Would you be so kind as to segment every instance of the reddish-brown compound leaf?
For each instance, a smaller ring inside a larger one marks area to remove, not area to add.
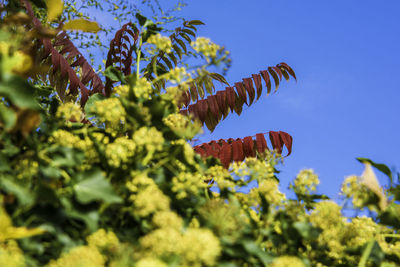
[[[232,142],[232,149],[233,161],[239,162],[243,161],[245,157],[243,149],[243,144],[241,140],[242,139],[238,139]]]
[[[200,99],[194,106],[195,106],[197,111],[197,116],[203,124],[207,116],[208,110],[208,101],[204,99]]]
[[[233,87],[227,87],[226,90],[226,97],[227,103],[233,113],[234,108],[235,110],[236,97],[237,97]]]
[[[271,83],[268,72],[267,70],[264,70],[260,71],[261,75],[263,78],[266,84],[267,90],[267,95],[269,95],[271,91]]]
[[[281,82],[282,77],[282,73],[280,69],[281,68],[275,67],[270,67],[279,75],[279,79]]]
[[[281,63],[277,65],[284,67],[293,78],[297,81],[297,79],[295,73],[291,67],[287,64],[284,62]]]
[[[247,97],[246,92],[244,86],[245,85],[241,82],[236,82],[238,83],[235,83],[236,90],[238,93],[238,95],[242,101],[243,102],[247,104],[248,105],[247,101]]]
[[[219,109],[218,107],[217,100],[215,95],[211,95],[207,97],[208,104],[211,112],[215,117],[219,117],[220,115]]]
[[[243,81],[243,83],[247,92],[249,96],[249,100],[250,100],[249,104],[250,106],[253,102],[255,97],[255,91],[253,86],[253,82],[251,78],[244,78]]]
[[[271,131],[270,130],[269,135],[270,139],[273,149],[278,150],[276,151],[280,154],[282,153],[283,145],[282,140],[281,140],[279,132]]]
[[[272,67],[269,67],[268,70],[272,77],[273,77],[275,84],[275,91],[273,92],[276,92],[279,86],[279,78],[277,74]]]
[[[260,97],[262,92],[262,88],[261,77],[259,74],[252,74],[252,77],[254,81],[257,92],[257,99],[256,97],[257,101]]]
[[[257,151],[260,153],[264,153],[266,149],[268,149],[266,140],[264,134],[258,133],[260,134],[256,134],[256,139]]]
[[[225,168],[228,168],[230,163],[232,160],[232,149],[231,145],[230,145],[225,142],[222,146],[222,147],[219,154],[219,158],[222,164]]]
[[[254,150],[254,142],[252,138],[253,137],[248,136],[243,139],[243,143],[244,153],[245,157],[255,157],[256,155],[255,151]]]
[[[292,144],[293,140],[292,136],[285,132],[281,131],[279,132],[281,139],[286,147],[288,151],[288,154],[285,156],[289,156],[291,154],[292,148]]]

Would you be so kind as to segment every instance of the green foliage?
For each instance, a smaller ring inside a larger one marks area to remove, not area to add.
[[[204,159],[195,153],[189,142],[200,130],[198,123],[179,113],[177,100],[194,80],[190,71],[182,67],[170,68],[163,73],[154,73],[147,65],[146,56],[141,57],[142,46],[156,45],[153,56],[168,48],[168,42],[163,39],[154,23],[140,15],[136,15],[143,29],[135,63],[139,71],[125,75],[114,66],[107,68],[104,75],[120,85],[113,86],[109,97],[92,93],[84,107],[77,104],[78,100],[67,96],[62,102],[53,85],[45,83],[48,73],[38,73],[35,59],[43,46],[29,51],[22,43],[34,44],[39,36],[32,35],[19,38],[0,38],[0,266],[276,266],[398,266],[400,262],[400,181],[393,181],[394,174],[387,166],[365,159],[359,159],[367,168],[361,177],[351,176],[345,180],[342,190],[346,203],[352,202],[351,209],[366,209],[371,216],[346,217],[342,213],[342,207],[325,196],[316,193],[320,178],[311,170],[302,170],[290,186],[295,198],[289,198],[280,191],[277,167],[282,156],[268,151],[232,164],[227,169],[215,158]],[[192,48],[202,55],[206,62],[194,70],[194,74],[202,71],[204,66],[218,65],[214,57],[215,46],[201,40]],[[18,34],[23,36],[32,24],[28,21],[22,29],[9,20],[0,29],[1,36]],[[388,189],[381,188],[371,166],[386,174],[392,182]],[[47,14],[41,1],[31,1],[37,4],[37,13]],[[16,7],[12,5],[5,16],[12,16]],[[200,21],[193,20],[189,25],[200,25]],[[145,78],[149,70],[155,76]],[[163,81],[164,90],[160,90],[159,81]],[[192,31],[185,30],[186,34],[193,36]],[[213,75],[220,81],[223,77]]]

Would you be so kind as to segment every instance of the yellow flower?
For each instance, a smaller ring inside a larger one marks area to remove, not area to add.
[[[312,191],[316,191],[316,187],[320,182],[317,175],[316,175],[312,169],[305,169],[307,170],[302,170],[297,176],[294,181],[294,185],[291,184],[290,187],[294,189],[295,192],[306,195],[311,193]]]
[[[130,200],[133,202],[134,208],[133,212],[139,216],[144,217],[156,212],[163,211],[168,211],[170,207],[170,200],[158,187],[152,179],[142,173],[138,175],[133,174],[134,178],[126,184],[127,188],[133,193],[130,197]]]
[[[200,190],[202,190],[207,187],[207,184],[202,180],[203,176],[198,173],[190,173],[182,172],[172,179],[172,191],[176,193],[177,195],[175,196],[179,199],[182,199],[190,196],[194,196],[198,195]]]
[[[161,36],[158,32],[157,34],[151,35],[147,40],[148,43],[150,44],[154,44],[158,49],[168,53],[171,51],[172,45],[171,40],[169,37]]]
[[[179,253],[178,252],[177,246],[182,243],[182,234],[177,230],[173,228],[161,228],[153,231],[141,238],[140,241],[141,248],[145,256],[160,257],[164,256],[168,256]]]
[[[194,41],[196,42],[192,42],[191,45],[195,51],[201,53],[206,57],[209,58],[207,57],[215,58],[218,51],[219,49],[220,51],[220,46],[219,46],[212,42],[211,41],[210,39],[203,37],[199,37]]]
[[[189,228],[184,234],[181,242],[177,244],[179,247],[179,253],[184,260],[184,266],[199,266],[199,267],[204,265],[209,266],[213,266],[221,252],[221,248],[219,243],[219,239],[208,229],[201,229],[203,228],[193,229]]]
[[[82,111],[80,107],[74,103],[69,102],[62,105],[58,108],[56,113],[56,117],[63,119],[66,121],[69,121],[80,122],[83,116]]]
[[[116,249],[119,245],[119,241],[115,234],[112,232],[107,232],[103,229],[100,229],[86,238],[89,246],[94,247],[100,250],[101,251],[105,250],[108,251],[112,251]]]
[[[159,228],[165,228],[169,227],[173,228],[177,230],[180,230],[182,226],[182,222],[183,222],[182,218],[178,216],[175,212],[169,211],[159,211],[161,212],[157,212],[153,217],[153,221],[152,219],[154,225]]]
[[[117,130],[120,126],[122,124],[126,121],[126,113],[124,108],[118,98],[109,98],[104,100],[95,102],[94,108],[93,110],[98,116],[99,121],[107,124],[106,130],[109,132],[113,132],[113,130]]]
[[[141,98],[148,99],[152,91],[152,89],[151,84],[146,80],[147,79],[142,77],[137,80],[135,85],[133,89],[134,93],[135,93],[136,97]]]
[[[271,267],[305,267],[304,263],[297,257],[293,256],[280,256],[282,257],[275,258],[273,262],[270,266]]]
[[[107,159],[110,165],[117,168],[121,166],[123,164],[128,162],[130,158],[134,155],[135,151],[136,145],[134,141],[125,136],[123,137],[119,137],[112,143],[107,145],[106,154]]]
[[[52,260],[47,267],[100,267],[105,266],[105,257],[101,255],[99,251],[96,248],[87,246],[80,246],[73,249],[56,260]]]
[[[158,259],[154,258],[143,258],[145,259],[140,259],[136,264],[135,266],[138,267],[167,267],[167,264],[166,264]]]
[[[15,267],[22,267],[26,266],[24,257],[16,242],[14,240],[10,240],[0,245],[0,266]]]

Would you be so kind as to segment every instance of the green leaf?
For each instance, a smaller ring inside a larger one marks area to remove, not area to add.
[[[138,20],[140,26],[144,26],[147,21],[147,18],[140,14],[141,13],[136,13],[136,17]]]
[[[196,25],[204,25],[206,24],[199,20],[192,20],[187,22],[189,23],[187,24]]]
[[[393,182],[393,178],[392,173],[390,169],[387,165],[373,162],[371,159],[366,158],[362,158],[358,157],[360,158],[355,158],[361,163],[369,163],[374,167],[383,173],[387,176],[389,177],[391,185]]]
[[[93,169],[83,173],[78,174],[78,180],[82,180],[73,186],[78,201],[83,204],[87,204],[93,201],[102,201],[106,203],[121,203],[122,199],[115,193],[110,183],[106,179],[102,173],[99,169]]]
[[[88,101],[86,103],[84,108],[86,115],[87,118],[91,117],[95,115],[95,109],[94,109],[96,101],[101,101],[105,99],[105,96],[99,93],[97,93],[89,97]]]
[[[83,19],[73,19],[75,20],[71,20],[64,24],[63,29],[64,30],[78,30],[86,32],[91,32],[95,33],[101,30],[101,29],[97,22],[90,21]]]
[[[0,96],[4,96],[11,102],[15,105],[21,108],[32,109],[37,110],[41,108],[36,101],[34,97],[35,88],[26,81],[19,77],[14,75],[12,75],[0,82]]]
[[[104,75],[113,81],[118,81],[122,83],[126,83],[124,76],[118,69],[112,66],[110,66],[104,71]]]
[[[261,249],[254,241],[246,240],[242,242],[243,246],[247,252],[259,258],[264,265],[267,266],[273,261],[273,257]]]
[[[392,203],[388,205],[388,206],[385,210],[380,213],[378,217],[379,217],[381,223],[387,225],[392,226],[396,228],[400,228],[400,205],[395,203]]]
[[[304,239],[308,240],[312,240],[316,239],[319,235],[321,231],[321,230],[318,229],[314,227],[310,224],[306,222],[299,222],[301,221],[293,223],[293,226],[299,233]]]
[[[61,0],[46,0],[47,9],[48,15],[48,21],[50,22],[54,20],[60,16],[63,10],[63,1]]]
[[[5,106],[0,104],[0,125],[2,125],[3,124],[5,129],[8,130],[12,129],[17,121],[17,116],[15,112],[11,109]]]
[[[29,206],[33,204],[34,202],[34,198],[32,194],[27,188],[27,187],[22,186],[15,182],[13,178],[7,177],[3,177],[0,179],[0,183],[2,190],[3,190],[16,196],[16,197],[22,206]]]
[[[194,36],[192,37],[196,37],[196,34],[192,31],[188,29],[182,29],[182,32],[184,32],[188,34]]]

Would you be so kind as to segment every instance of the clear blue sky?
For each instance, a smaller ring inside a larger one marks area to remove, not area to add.
[[[243,1],[189,0],[187,7],[183,9],[183,17],[190,19],[200,19],[206,23],[199,32],[199,36],[206,36],[231,51],[233,62],[232,67],[228,73],[227,79],[231,84],[276,63],[287,62],[296,71],[298,82],[283,82],[277,93],[270,96],[264,96],[239,116],[231,115],[219,125],[212,134],[206,133],[200,139],[205,142],[214,139],[247,136],[262,132],[282,130],[291,134],[294,138],[293,151],[280,168],[283,190],[302,168],[313,168],[321,179],[320,192],[336,198],[345,175],[362,174],[363,168],[354,158],[365,157],[400,169],[399,136],[400,56],[399,50],[400,32],[400,0],[373,1],[369,0],[359,1],[337,0],[333,1],[309,0],[304,1],[292,0],[281,1],[259,0]],[[381,183],[387,182],[381,177]]]

